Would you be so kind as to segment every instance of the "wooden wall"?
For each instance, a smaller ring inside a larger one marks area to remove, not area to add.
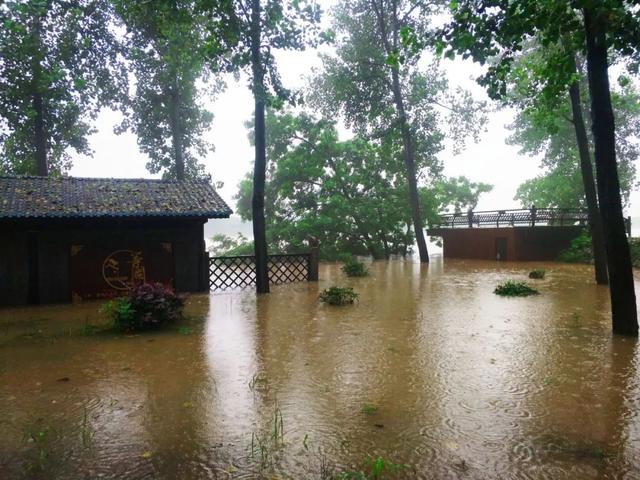
[[[53,303],[68,302],[72,300],[70,285],[71,246],[76,245],[95,245],[107,249],[139,249],[151,244],[166,242],[172,245],[174,288],[181,292],[203,291],[208,289],[207,281],[203,277],[204,246],[203,227],[205,219],[138,219],[81,220],[69,221],[56,220],[6,223],[0,225],[0,305],[22,305],[30,303]]]
[[[443,257],[450,258],[496,260],[496,239],[506,239],[506,257],[499,260],[514,261],[547,261],[556,259],[560,251],[568,247],[572,239],[579,235],[584,227],[578,226],[537,226],[531,227],[475,228],[445,228],[429,229],[428,235],[443,237]]]

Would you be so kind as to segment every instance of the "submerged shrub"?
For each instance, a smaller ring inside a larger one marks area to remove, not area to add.
[[[591,236],[589,232],[585,230],[578,236],[572,240],[568,248],[560,252],[558,259],[559,261],[571,263],[593,263],[593,258]]]
[[[545,277],[546,271],[545,269],[535,269],[531,271],[530,271],[529,275],[528,275],[530,279],[542,279]]]
[[[331,305],[342,305],[353,304],[358,297],[358,294],[350,287],[343,287],[333,286],[322,291],[319,297],[320,300]]]
[[[175,322],[181,318],[184,305],[184,300],[171,289],[160,283],[144,283],[131,290],[128,296],[114,299],[107,303],[103,308],[116,330],[131,332],[154,328]]]
[[[515,296],[522,297],[526,296],[535,295],[539,293],[538,291],[528,286],[525,282],[508,280],[507,281],[499,285],[495,288],[494,293],[501,296]]]
[[[364,263],[360,262],[354,258],[349,258],[345,263],[342,268],[343,272],[350,277],[363,277],[368,275],[368,271]]]

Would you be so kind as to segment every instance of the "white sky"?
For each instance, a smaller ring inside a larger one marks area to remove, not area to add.
[[[464,175],[472,181],[488,183],[494,185],[493,191],[481,197],[477,210],[492,209],[518,208],[519,204],[513,198],[520,183],[535,176],[540,172],[538,159],[518,155],[518,148],[504,143],[508,133],[505,127],[513,117],[513,111],[505,110],[489,114],[487,129],[477,144],[470,144],[460,155],[453,155],[450,148],[445,149],[441,154],[447,176]],[[206,105],[215,116],[206,139],[215,146],[215,151],[209,153],[203,161],[214,181],[223,181],[225,186],[218,191],[232,209],[236,206],[233,198],[240,180],[253,166],[253,150],[250,144],[244,122],[251,119],[253,111],[253,99],[244,78],[237,82],[229,77],[228,87],[214,102]],[[97,177],[152,177],[145,168],[147,158],[138,149],[135,136],[130,133],[115,136],[113,129],[120,119],[120,113],[105,111],[99,115],[96,124],[98,131],[88,139],[94,152],[93,157],[75,155],[70,174],[74,176]],[[304,77],[310,74],[313,67],[322,67],[316,49],[302,52],[282,52],[277,56],[278,66],[284,85],[290,88],[302,87],[306,84]],[[472,80],[482,71],[478,66],[470,62],[457,59],[453,61],[443,60],[442,67],[448,76],[452,88],[459,85],[472,91],[477,99],[486,99],[485,91]],[[631,195],[631,207],[627,215],[640,216],[640,197],[637,191]]]

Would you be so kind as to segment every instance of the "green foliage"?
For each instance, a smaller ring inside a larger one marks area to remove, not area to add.
[[[254,251],[254,247],[253,242],[248,241],[246,237],[239,232],[234,238],[224,234],[216,234],[211,239],[211,245],[209,248],[209,252],[214,255],[219,256],[253,255]]]
[[[531,271],[530,270],[529,275],[528,275],[530,279],[544,279],[546,273],[546,269],[535,269]]]
[[[401,93],[405,116],[411,131],[417,178],[428,168],[432,174],[442,169],[435,155],[442,149],[443,129],[448,129],[456,151],[463,147],[466,141],[476,138],[482,129],[485,105],[474,101],[469,93],[464,91],[449,91],[446,78],[435,61],[425,65],[421,60],[421,39],[431,30],[434,9],[406,0],[385,0],[375,4],[364,0],[339,2],[333,11],[333,29],[336,33],[336,55],[322,55],[324,70],[313,81],[310,91],[310,101],[328,118],[343,117],[347,125],[359,133],[367,133],[390,142],[401,142],[402,124],[393,86],[395,74],[403,87]]]
[[[634,268],[640,268],[640,238],[636,237],[631,237],[633,238],[629,238],[629,242],[631,258],[632,264]]]
[[[522,297],[533,295],[537,295],[539,292],[529,286],[524,282],[518,281],[507,280],[507,281],[499,285],[495,288],[494,293],[501,296]]]
[[[408,195],[403,164],[399,161],[400,147],[358,135],[349,140],[340,142],[335,122],[327,120],[318,120],[306,114],[276,113],[268,110],[266,119],[268,164],[266,188],[267,235],[271,250],[292,251],[304,249],[306,239],[311,235],[319,240],[321,259],[334,260],[353,255],[370,255],[378,259],[394,254],[402,255],[409,252],[414,242],[410,209],[407,200]],[[436,219],[438,211],[447,208],[465,208],[475,205],[480,194],[491,189],[489,185],[472,183],[463,177],[447,179],[441,177],[420,190],[423,220]],[[239,184],[236,210],[245,219],[251,219],[252,180],[248,177]]]
[[[378,456],[377,458],[366,461],[363,469],[357,471],[353,470],[349,470],[339,473],[336,477],[337,480],[381,480],[393,478],[398,478],[403,469],[406,469],[406,465],[396,463]]]
[[[361,412],[366,415],[370,415],[374,414],[377,410],[377,408],[375,405],[368,403],[363,403],[361,407]]]
[[[577,237],[573,239],[569,247],[561,252],[558,257],[558,261],[570,263],[585,263],[589,264],[593,263],[593,257],[591,239],[589,232],[585,230]],[[640,237],[633,237],[628,239],[631,257],[632,266],[635,268],[640,268]]]
[[[142,284],[131,290],[128,296],[115,298],[104,305],[101,309],[111,321],[115,331],[134,332],[163,326],[174,322],[181,318],[184,300],[178,296],[169,288],[161,284]]]
[[[592,263],[593,259],[592,242],[590,233],[586,230],[572,240],[570,246],[559,254],[558,259],[559,261],[571,263]]]
[[[101,310],[110,320],[115,330],[122,331],[135,331],[137,324],[135,312],[132,307],[130,299],[127,297],[117,297],[104,304]]]
[[[0,153],[0,174],[37,174],[36,146],[40,140],[45,151],[49,173],[58,174],[66,172],[71,166],[69,148],[86,155],[92,155],[86,137],[94,131],[90,124],[102,106],[115,107],[126,94],[127,76],[121,59],[118,38],[113,32],[113,14],[110,2],[106,0],[28,0],[5,2],[0,8]]]
[[[163,173],[164,178],[176,178],[181,169],[187,178],[206,177],[204,165],[198,163],[213,147],[203,138],[214,116],[201,106],[202,97],[212,91],[211,85],[198,86],[209,78],[206,66],[204,47],[207,33],[207,16],[199,11],[197,1],[193,0],[170,1],[166,0],[115,0],[116,10],[127,28],[125,53],[132,72],[136,78],[136,90],[126,107],[126,117],[118,129],[136,132],[139,148],[151,158],[146,167],[152,173]]]
[[[320,300],[331,305],[336,305],[341,306],[351,304],[358,298],[358,294],[354,291],[352,287],[343,287],[333,286],[322,291],[319,297]]]
[[[368,271],[364,263],[360,262],[356,258],[351,258],[342,266],[342,270],[348,277],[363,277],[368,275]]]
[[[512,74],[507,77],[509,84],[508,102],[523,107],[509,127],[512,132],[506,143],[520,146],[520,153],[542,158],[543,173],[532,179],[528,180],[519,187],[515,198],[525,206],[535,205],[542,208],[565,207],[585,207],[585,195],[570,101],[567,91],[559,91],[554,98],[548,93],[544,95],[531,86],[531,69],[535,69],[546,60],[545,49],[535,43],[514,62]],[[617,135],[616,146],[622,199],[624,204],[628,204],[630,192],[636,185],[636,173],[635,162],[640,153],[640,145],[634,140],[640,132],[640,95],[632,83],[616,84],[612,82],[611,91]],[[576,77],[582,92],[588,92],[586,74],[579,67]],[[582,111],[589,112],[589,96],[583,94]],[[591,130],[587,129],[589,144],[593,145]]]

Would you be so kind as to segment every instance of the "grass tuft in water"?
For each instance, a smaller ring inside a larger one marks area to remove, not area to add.
[[[255,373],[252,377],[248,383],[249,389],[252,391],[267,391],[269,386],[267,377],[263,374]]]
[[[531,279],[544,279],[546,273],[546,269],[535,269],[531,271],[530,270],[528,277]]]
[[[352,277],[363,277],[368,275],[369,273],[364,263],[360,262],[356,258],[351,258],[342,266],[342,270],[347,276]]]
[[[361,405],[361,412],[366,415],[370,415],[374,414],[377,410],[377,407],[374,405],[366,402]]]
[[[494,293],[501,296],[519,297],[523,297],[540,294],[539,292],[528,285],[524,282],[519,281],[507,280],[507,281],[499,285],[494,289]]]
[[[81,437],[82,443],[84,448],[87,448],[91,446],[94,435],[94,431],[89,422],[89,420],[86,405],[83,408],[83,416],[81,426]]]
[[[322,291],[319,298],[322,302],[332,305],[340,305],[338,306],[353,304],[358,297],[358,293],[355,292],[352,287],[343,287],[333,286]]]
[[[336,476],[336,480],[381,480],[393,478],[399,478],[398,474],[408,466],[396,463],[378,456],[378,458],[366,460],[363,470],[347,470],[340,473]]]

